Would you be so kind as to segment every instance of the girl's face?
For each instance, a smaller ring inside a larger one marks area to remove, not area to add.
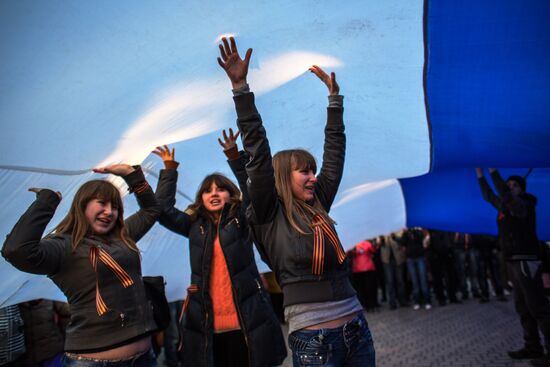
[[[305,202],[308,202],[314,199],[314,194],[315,184],[317,179],[313,170],[309,169],[294,169],[291,176],[292,192],[294,197]]]
[[[86,206],[85,212],[85,216],[94,234],[101,235],[108,234],[115,226],[118,216],[118,207],[114,206],[111,202],[96,198],[89,201]]]
[[[218,212],[222,210],[224,206],[230,199],[230,195],[229,191],[224,188],[218,187],[214,181],[209,188],[205,190],[202,194],[202,200],[203,204],[207,211],[212,212]]]

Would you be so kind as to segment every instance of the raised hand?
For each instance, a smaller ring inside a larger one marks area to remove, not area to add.
[[[131,166],[127,164],[115,164],[110,166],[94,168],[93,172],[97,173],[106,174],[114,174],[114,175],[122,177],[127,175],[136,170]]]
[[[336,81],[335,73],[333,72],[332,71],[330,76],[323,71],[319,66],[315,65],[314,65],[308,69],[316,75],[319,79],[325,83],[329,91],[330,96],[331,95],[338,95],[339,93],[339,86]]]
[[[243,60],[239,55],[236,43],[233,37],[230,37],[229,42],[226,37],[222,37],[222,44],[219,45],[220,53],[220,57],[217,58],[219,65],[224,69],[230,80],[234,89],[242,87],[247,83],[246,79],[250,60],[252,52],[251,48],[248,49]]]
[[[43,190],[44,190],[44,188],[40,188],[32,187],[33,188],[29,188],[28,191],[33,192],[37,194]],[[59,200],[62,200],[62,196],[61,192],[57,191],[55,192],[59,198]]]
[[[175,159],[175,148],[172,148],[172,150],[169,149],[167,145],[165,145],[161,147],[160,146],[155,149],[152,153],[158,156],[164,161],[174,161]]]
[[[475,167],[476,175],[479,179],[480,178],[484,176],[483,169],[478,167],[476,169]]]
[[[239,130],[235,135],[234,133],[232,129],[233,128],[229,128],[229,137],[227,134],[225,128],[223,131],[223,135],[224,141],[222,141],[219,137],[218,140],[219,144],[221,145],[224,151],[227,151],[233,149],[237,149],[237,144],[236,142],[240,134]]]

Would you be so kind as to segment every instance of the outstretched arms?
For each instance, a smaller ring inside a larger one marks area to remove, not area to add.
[[[165,164],[165,169],[161,170],[155,194],[162,210],[158,220],[159,223],[171,231],[182,235],[188,237],[191,224],[191,219],[189,215],[175,208],[177,183],[178,175],[177,168],[179,164],[175,159],[175,148],[170,149],[165,145],[161,147],[157,147],[153,153],[161,158]]]

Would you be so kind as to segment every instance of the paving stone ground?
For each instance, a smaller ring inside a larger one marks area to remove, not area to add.
[[[452,304],[441,307],[435,306],[430,310],[423,309],[416,311],[409,307],[390,311],[385,304],[379,312],[366,314],[375,343],[377,367],[410,366],[491,367],[529,367],[528,361],[514,361],[507,356],[506,351],[520,348],[523,344],[521,328],[518,318],[513,308],[513,303],[510,296],[507,303],[498,302],[492,299],[490,303],[480,304],[475,299],[466,301],[461,304]],[[293,366],[290,357],[284,361],[283,367]],[[284,336],[288,328],[283,326]],[[161,359],[159,366],[164,366]]]
[[[377,366],[450,366],[455,367],[478,366],[497,367],[512,366],[517,367],[530,366],[527,361],[514,361],[507,356],[506,351],[519,348],[523,345],[521,329],[518,318],[514,310],[512,299],[505,303],[493,301],[480,305],[477,300],[469,300],[459,304],[450,304],[443,307],[434,306],[431,310],[413,310],[409,307],[391,311],[384,305],[379,312],[366,314],[375,344]],[[283,366],[292,366],[288,357]]]

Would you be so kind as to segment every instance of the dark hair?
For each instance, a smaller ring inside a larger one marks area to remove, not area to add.
[[[196,220],[198,215],[201,215],[215,221],[215,216],[206,209],[202,200],[202,194],[210,188],[214,182],[217,186],[228,191],[230,195],[229,203],[230,205],[229,216],[235,216],[237,209],[242,202],[241,197],[241,193],[237,186],[232,181],[222,174],[218,173],[214,173],[205,177],[195,195],[195,202],[188,206],[186,213],[190,215],[192,220]]]
[[[91,234],[91,227],[85,215],[86,208],[89,202],[94,199],[100,199],[111,203],[112,206],[118,208],[118,215],[114,226],[110,233],[124,242],[131,250],[138,251],[136,244],[130,237],[124,225],[124,215],[122,199],[118,188],[108,181],[102,180],[93,180],[85,183],[78,190],[73,200],[68,214],[56,227],[52,233],[59,234],[70,233],[72,237],[72,244],[73,250],[78,246],[87,235]]]
[[[521,176],[515,175],[513,175],[508,177],[507,181],[514,181],[518,183],[524,193],[526,190],[526,179]]]

